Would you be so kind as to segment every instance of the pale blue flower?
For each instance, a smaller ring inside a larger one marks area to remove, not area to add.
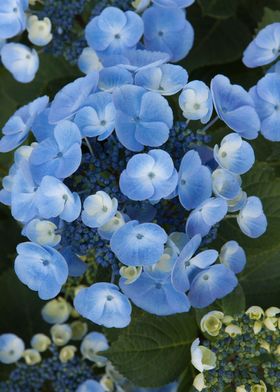
[[[231,269],[235,274],[239,273],[244,269],[246,262],[246,255],[243,248],[235,241],[232,240],[225,243],[222,247],[220,251],[219,258],[222,264]]]
[[[23,83],[29,83],[34,79],[39,67],[39,57],[35,49],[31,49],[24,45],[19,43],[8,43],[3,46],[0,53],[2,62],[4,66],[13,76],[16,81]]]
[[[228,206],[228,212],[234,212],[238,211],[242,208],[243,208],[246,203],[247,199],[247,193],[241,190],[239,194],[233,199],[229,200],[227,200]]]
[[[83,339],[80,349],[83,356],[85,358],[100,365],[105,365],[107,358],[101,355],[100,354],[100,353],[109,349],[109,345],[107,340],[104,334],[97,332],[89,332]]]
[[[244,52],[243,57],[243,63],[248,67],[252,68],[268,64],[272,62],[277,59],[280,53],[280,23],[274,23],[267,26],[260,31],[254,39],[249,45]]]
[[[22,234],[26,236],[31,241],[43,246],[50,246],[54,247],[59,243],[61,239],[61,235],[57,234],[58,227],[52,222],[47,220],[41,220],[36,218],[30,221],[23,229]]]
[[[105,392],[102,386],[97,381],[89,379],[89,380],[84,381],[82,384],[80,384],[76,392]]]
[[[50,124],[48,119],[50,110],[48,107],[45,109],[37,115],[32,126],[32,132],[38,142],[40,142],[49,137],[53,137],[54,133],[55,124]]]
[[[81,71],[86,74],[88,74],[94,71],[98,73],[101,69],[102,71],[103,66],[100,59],[97,54],[92,48],[88,47],[84,48],[78,59],[78,66]]]
[[[116,89],[113,94],[113,100],[116,110],[116,122],[115,126],[118,139],[125,147],[133,151],[141,151],[144,146],[158,147],[167,141],[169,135],[169,131],[173,123],[173,113],[166,99],[159,94],[145,90],[144,88],[136,86],[127,85]]]
[[[45,300],[53,298],[60,292],[62,285],[66,282],[68,275],[68,267],[66,262],[62,255],[55,249],[47,246],[43,247],[37,244],[30,242],[26,242],[18,245],[17,248],[18,255],[15,260],[15,271],[19,279],[32,290],[37,291],[40,298]]]
[[[3,39],[11,38],[22,32],[26,27],[26,17],[25,12],[29,6],[28,0],[6,0],[1,2],[0,7],[0,38]]]
[[[16,362],[21,358],[24,351],[25,347],[23,340],[16,335],[11,333],[8,333],[0,335],[0,363],[7,364],[11,364]]]
[[[108,7],[103,10],[99,16],[93,18],[86,27],[85,32],[86,39],[90,47],[98,53],[99,52],[109,54],[113,53],[118,54],[130,48],[134,48],[140,39],[143,33],[143,23],[141,17],[134,12],[130,11],[124,12],[115,7]]]
[[[164,280],[154,279],[148,273],[143,272],[137,280],[129,285],[125,284],[125,279],[121,277],[119,284],[122,290],[132,301],[135,305],[150,313],[162,316],[178,313],[189,312],[190,304],[188,298],[186,295],[175,290],[171,283],[170,276],[169,276]]]
[[[212,174],[212,182],[213,190],[214,194],[228,200],[231,200],[235,198],[240,194],[241,190],[241,177],[222,168],[217,168]]]
[[[190,238],[199,233],[202,237],[208,234],[212,226],[219,222],[224,218],[226,214],[228,209],[227,202],[223,199],[219,197],[211,198],[205,201],[199,206],[194,210],[192,211],[187,220],[186,225],[186,233]]]
[[[239,133],[243,137],[247,139],[255,139],[258,135],[260,128],[260,120],[255,108],[254,101],[246,90],[242,87],[238,85],[232,85],[227,77],[220,75],[216,75],[211,82],[211,89],[213,102],[217,113],[220,119],[224,121],[231,129]]]
[[[53,124],[65,119],[71,119],[78,111],[84,104],[90,94],[95,92],[98,82],[99,76],[98,72],[91,72],[86,76],[79,78],[63,87],[55,96],[50,108],[49,117],[49,122]]]
[[[250,170],[254,163],[255,159],[254,151],[250,144],[242,139],[239,135],[235,133],[231,133],[226,136],[222,139],[220,148],[215,144],[214,151],[214,157],[218,164],[223,168],[233,173],[238,174],[243,174]]]
[[[178,194],[180,202],[186,210],[190,210],[197,207],[204,201],[210,197],[212,193],[212,186],[211,173],[207,166],[202,165],[199,155],[196,151],[192,150],[186,153],[183,158],[181,162],[179,171],[178,188]]]
[[[81,289],[74,299],[74,305],[76,310],[84,317],[90,320],[96,324],[105,326],[107,328],[123,328],[130,324],[132,307],[127,297],[121,293],[116,285],[108,283],[96,283],[89,287],[90,288]]]
[[[194,32],[192,26],[185,18],[185,14],[180,8],[165,8],[153,6],[143,12],[144,30],[144,40],[146,49],[168,53],[172,62],[177,62],[185,57],[193,46],[194,36]]]
[[[54,177],[50,176],[45,176],[42,181],[37,191],[36,200],[36,205],[38,209],[40,216],[47,219],[52,218],[59,217],[67,222],[71,222],[77,219],[80,214],[81,208],[81,202],[79,197],[77,193],[71,193],[67,186],[63,184],[60,180]]]
[[[261,200],[258,197],[252,196],[247,199],[245,206],[240,210],[237,219],[238,225],[243,233],[252,238],[257,238],[262,235],[266,231],[267,227],[267,220],[265,214],[264,214]]]
[[[117,231],[113,235],[110,242],[111,248],[114,253],[121,262],[127,265],[135,266],[146,265],[150,265],[156,263],[160,258],[164,252],[164,245],[167,240],[167,236],[164,230],[159,225],[152,223],[145,223],[139,224],[138,221],[130,221],[123,226]]]
[[[25,141],[31,128],[33,128],[33,125],[37,117],[46,107],[48,103],[49,99],[46,95],[38,98],[26,105],[17,110],[10,118],[4,126],[2,130],[3,136],[0,141],[0,152],[7,152],[12,150],[18,146]]]
[[[180,292],[185,292],[189,290],[190,286],[190,281],[192,273],[197,270],[201,270],[206,268],[213,264],[217,260],[218,256],[218,252],[212,249],[203,251],[194,256],[195,253],[200,245],[201,241],[201,235],[196,235],[188,242],[180,253],[174,265],[172,272],[172,283],[175,289]]]
[[[219,265],[215,264],[197,274],[192,281],[191,284],[190,290],[188,295],[191,305],[196,308],[203,308],[213,303],[217,299],[221,299],[234,290],[238,283],[238,281],[234,273],[228,268],[223,265],[224,264]]]
[[[178,65],[168,64],[164,64],[157,67],[153,67],[139,71],[135,77],[135,84],[153,92],[157,92],[163,95],[167,96],[176,94],[179,91],[185,86],[188,80],[188,74],[186,70]]]
[[[178,175],[173,163],[172,159],[168,153],[163,150],[156,149],[158,150],[151,150],[146,154],[138,154],[133,156],[129,161],[126,168],[122,173],[120,179],[120,188],[123,194],[133,200],[144,200],[149,199],[150,201],[154,200],[156,201],[168,196],[174,191],[177,185]]]
[[[75,122],[78,126],[81,132],[82,136],[94,137],[98,135],[98,140],[102,141],[110,135],[113,131],[115,126],[115,119],[116,111],[112,99],[112,94],[104,92],[99,92],[89,96],[83,108],[79,110],[75,117]]]
[[[194,0],[153,0],[153,3],[161,7],[172,8],[183,8],[188,7],[194,3],[196,1]]]
[[[53,132],[54,132],[53,136],[46,139],[36,145],[31,154],[29,162],[30,162],[31,171],[36,182],[40,183],[44,176],[49,175],[62,179],[68,177],[76,171],[80,165],[82,156],[81,147],[81,135],[78,127],[73,122],[65,120],[57,124]]]
[[[99,76],[99,81],[98,85],[99,89],[105,91],[109,92],[113,92],[115,88],[120,87],[124,85],[131,84],[133,84],[133,78],[130,72],[127,70],[119,66],[111,66],[113,67],[108,67],[101,70]]]
[[[276,73],[269,73],[258,82],[257,85],[250,90],[250,93],[255,103],[257,112],[258,112],[261,122],[261,132],[266,139],[273,141],[280,141],[280,74]]]
[[[83,203],[82,220],[85,225],[92,228],[98,228],[109,222],[113,218],[117,211],[118,206],[118,202],[116,198],[111,199],[107,193],[103,191],[97,191],[96,194],[88,196]]]
[[[280,74],[280,60],[279,60],[268,69],[267,73],[276,73]]]
[[[211,94],[210,90],[207,85],[203,82],[198,80],[194,80],[196,81],[189,82],[184,88],[179,97],[179,105],[183,112],[184,117],[189,120],[200,120],[203,124],[207,123],[210,119],[212,115],[213,110],[213,106]]]

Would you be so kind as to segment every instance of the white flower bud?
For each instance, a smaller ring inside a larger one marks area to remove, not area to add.
[[[48,44],[52,39],[51,29],[52,27],[50,19],[46,17],[42,20],[39,20],[37,16],[33,15],[28,18],[27,24],[28,38],[30,42],[38,46],[44,46]]]
[[[255,320],[259,320],[263,317],[264,313],[263,309],[261,307],[257,306],[251,306],[251,307],[247,309],[246,313],[249,317],[250,319]]]
[[[238,386],[235,391],[236,392],[247,392],[247,391],[244,385],[240,385],[242,386]]]
[[[210,311],[206,315],[205,314],[201,320],[200,325],[202,332],[206,332],[211,336],[216,336],[220,333],[219,332],[222,327],[222,321],[224,317],[224,313],[223,313],[219,311]]]
[[[206,388],[205,379],[203,373],[199,373],[195,378],[193,382],[193,385],[199,392]]]
[[[250,392],[267,392],[267,388],[264,382],[262,381],[260,381],[260,384],[256,384],[251,387]]]
[[[50,324],[57,324],[64,323],[69,317],[71,310],[71,305],[66,302],[62,297],[49,301],[42,309],[42,316],[44,320]]]
[[[51,341],[49,337],[47,335],[38,333],[34,335],[31,340],[31,347],[36,350],[40,352],[43,352],[47,350],[51,343]]]
[[[216,356],[214,352],[213,352],[209,349],[203,346],[199,345],[200,341],[198,337],[192,344],[191,349],[191,361],[194,367],[201,372],[205,370],[210,370],[215,368],[216,364]]]
[[[100,384],[103,388],[105,392],[113,392],[114,388],[114,383],[112,379],[106,375],[105,375],[101,378],[100,383]]]
[[[141,274],[142,270],[142,267],[128,266],[129,267],[122,266],[119,271],[121,276],[122,277],[126,279],[125,284],[130,284],[136,281]]]
[[[266,318],[267,317],[273,317],[277,316],[280,312],[280,308],[276,307],[271,307],[269,308],[265,311]]]
[[[67,324],[57,324],[53,326],[52,326],[50,330],[51,336],[54,343],[58,346],[62,346],[68,343],[72,336],[72,332],[71,327]]]
[[[238,335],[242,334],[242,331],[240,327],[234,324],[229,324],[225,329],[225,331],[229,336],[233,338],[237,336]]]
[[[28,223],[23,230],[23,234],[27,236],[31,241],[39,244],[45,246],[55,246],[59,243],[61,239],[60,235],[56,234],[57,227],[53,222],[46,220],[34,219]]]
[[[62,348],[59,354],[59,358],[62,363],[65,363],[71,360],[74,356],[77,349],[76,347],[72,345],[69,345]]]
[[[258,334],[261,330],[263,325],[262,321],[255,321],[253,328],[254,334]]]
[[[26,364],[31,366],[37,364],[41,362],[41,356],[39,352],[37,350],[33,349],[28,349],[24,351],[22,356],[24,357]]]

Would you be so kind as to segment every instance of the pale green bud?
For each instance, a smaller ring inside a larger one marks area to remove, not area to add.
[[[193,385],[199,392],[206,388],[205,379],[203,373],[199,373],[195,378],[193,382]]]
[[[268,317],[264,319],[264,322],[263,322],[266,328],[271,331],[276,331],[278,324],[278,319],[275,317]]]
[[[225,328],[225,332],[230,336],[233,338],[237,336],[238,335],[242,334],[242,329],[238,326],[234,324],[230,324]]]
[[[253,328],[254,334],[258,334],[261,330],[263,325],[263,322],[261,321],[257,321],[259,320],[255,321]]]
[[[41,356],[39,352],[37,350],[33,349],[28,349],[24,351],[22,355],[27,365],[33,365],[37,364],[41,362]]]
[[[58,346],[62,346],[68,343],[72,336],[72,332],[71,327],[67,324],[57,324],[53,326],[52,326],[50,330],[51,336],[54,343]]]
[[[66,302],[63,297],[59,297],[56,299],[54,299],[46,303],[46,304],[42,309],[42,316],[44,320],[50,324],[57,324],[64,323],[69,317],[71,310],[71,305]]]
[[[205,370],[210,370],[215,368],[216,366],[216,356],[214,352],[213,352],[209,349],[203,346],[199,345],[200,341],[198,337],[192,344],[191,349],[191,361],[194,367],[201,372]]]
[[[76,321],[75,321],[70,324],[72,331],[72,340],[82,340],[85,335],[86,335],[88,330],[88,326],[86,322],[83,322],[78,320]]]
[[[240,385],[242,386],[238,386],[235,391],[236,392],[247,392],[247,391],[244,385]]]
[[[212,336],[216,336],[220,333],[219,332],[222,327],[222,321],[224,317],[223,313],[219,311],[212,311],[203,316],[201,320],[200,325],[202,332],[206,332],[210,335]]]
[[[272,318],[276,316],[280,313],[280,309],[277,307],[272,307],[268,308],[265,312],[266,317],[272,317]]]
[[[103,388],[105,392],[113,392],[114,388],[114,383],[112,379],[109,376],[105,375],[101,378],[100,383],[100,384]]]
[[[126,279],[125,284],[130,284],[136,281],[140,275],[142,271],[142,267],[128,266],[129,267],[122,266],[119,271],[121,276]]]
[[[262,381],[260,381],[260,384],[256,384],[252,386],[250,392],[267,392],[267,388],[264,382]]]
[[[251,306],[251,307],[247,309],[246,313],[249,317],[250,319],[255,320],[259,320],[264,316],[264,312],[262,308],[258,306]]]
[[[34,335],[31,340],[31,347],[36,350],[40,352],[43,352],[47,350],[51,343],[51,341],[49,337],[47,335],[38,333]]]
[[[65,363],[72,359],[73,359],[74,356],[77,349],[76,347],[72,345],[69,345],[62,348],[59,354],[59,358],[62,363]]]

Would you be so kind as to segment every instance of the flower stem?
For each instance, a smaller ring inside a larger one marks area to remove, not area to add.
[[[94,154],[92,148],[92,147],[87,137],[84,138],[87,146],[89,150],[91,155],[94,156]]]
[[[216,121],[220,118],[217,116],[213,118],[209,123],[205,125],[205,127],[201,129],[201,132],[206,132],[215,122],[216,124]]]

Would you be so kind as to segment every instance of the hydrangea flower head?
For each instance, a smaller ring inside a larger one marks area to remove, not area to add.
[[[4,334],[0,335],[0,362],[4,364],[11,364],[17,362],[21,357],[24,351],[25,347],[23,340],[18,337],[17,335],[9,333]]]
[[[211,93],[208,87],[205,83],[201,81],[196,80],[188,83],[184,88],[179,97],[179,105],[183,112],[184,117],[189,120],[200,120],[203,124],[208,122],[210,119],[212,114],[213,108]]]
[[[88,288],[82,289],[79,291],[74,300],[74,305],[77,311],[84,317],[99,325],[103,325],[108,328],[123,328],[130,323],[131,305],[126,296],[121,293],[116,285],[108,283],[96,283]]]
[[[258,82],[257,85],[250,90],[251,95],[255,103],[257,111],[259,115],[261,123],[261,132],[264,137],[269,140],[274,141],[280,141],[280,74],[276,73],[269,73]]]
[[[4,39],[11,38],[22,32],[26,26],[26,17],[25,12],[28,7],[28,0],[8,0],[4,2],[1,2],[0,7],[0,39]]]
[[[2,62],[4,66],[13,76],[16,81],[23,83],[27,83],[31,82],[34,78],[38,70],[39,66],[39,58],[37,53],[35,49],[31,49],[24,45],[19,43],[12,43],[12,42],[4,45],[0,53]]]
[[[167,101],[159,94],[148,91],[141,87],[128,85],[116,89],[113,94],[113,100],[116,110],[116,131],[119,141],[127,148],[133,151],[141,151],[144,146],[158,147],[168,140],[169,130],[172,126],[173,122],[173,113]]]
[[[48,103],[49,99],[46,95],[42,97],[38,98],[26,105],[17,110],[10,118],[4,126],[2,132],[3,132],[3,136],[0,141],[0,152],[7,152],[12,150],[17,147],[26,140],[29,132],[33,125],[36,118],[46,107]]]
[[[68,276],[68,267],[66,261],[59,252],[51,247],[43,247],[37,244],[30,242],[19,244],[17,248],[18,255],[15,261],[15,271],[19,279],[31,289],[31,290],[38,291],[38,294],[41,299],[50,299],[56,296],[60,291]]]
[[[144,37],[145,47],[149,50],[165,52],[169,54],[171,62],[177,62],[185,57],[193,46],[194,36],[194,32],[190,23],[185,19],[185,15],[183,11],[176,7],[170,8],[154,6],[144,11],[143,15],[144,27]],[[177,40],[179,36],[181,40]]]
[[[99,53],[106,54],[119,54],[128,49],[134,48],[140,39],[143,33],[143,23],[141,18],[135,13],[131,11],[124,12],[115,7],[108,7],[103,10],[99,16],[93,18],[86,27],[85,32],[87,41],[90,47]]]
[[[133,156],[128,163],[126,168],[122,173],[120,179],[120,188],[122,192],[132,200],[158,200],[171,194],[175,189],[177,185],[178,175],[171,158],[169,154],[163,150],[156,149],[158,150],[151,150],[146,154],[138,154]]]
[[[239,133],[243,137],[247,139],[255,139],[258,135],[260,128],[260,121],[253,100],[247,91],[238,85],[232,85],[227,77],[220,75],[216,75],[211,82],[211,87],[213,102],[217,113],[220,119],[224,121],[231,129]]]
[[[280,53],[280,23],[274,23],[267,26],[260,31],[254,39],[248,46],[244,52],[243,57],[243,62],[247,67],[252,68],[268,64],[272,62],[277,59]]]
[[[164,230],[159,225],[152,223],[143,223],[141,224],[137,221],[129,221],[113,234],[110,242],[111,248],[120,261],[126,265],[135,266],[154,264],[160,259],[164,251],[164,244],[167,240],[167,236]]]

